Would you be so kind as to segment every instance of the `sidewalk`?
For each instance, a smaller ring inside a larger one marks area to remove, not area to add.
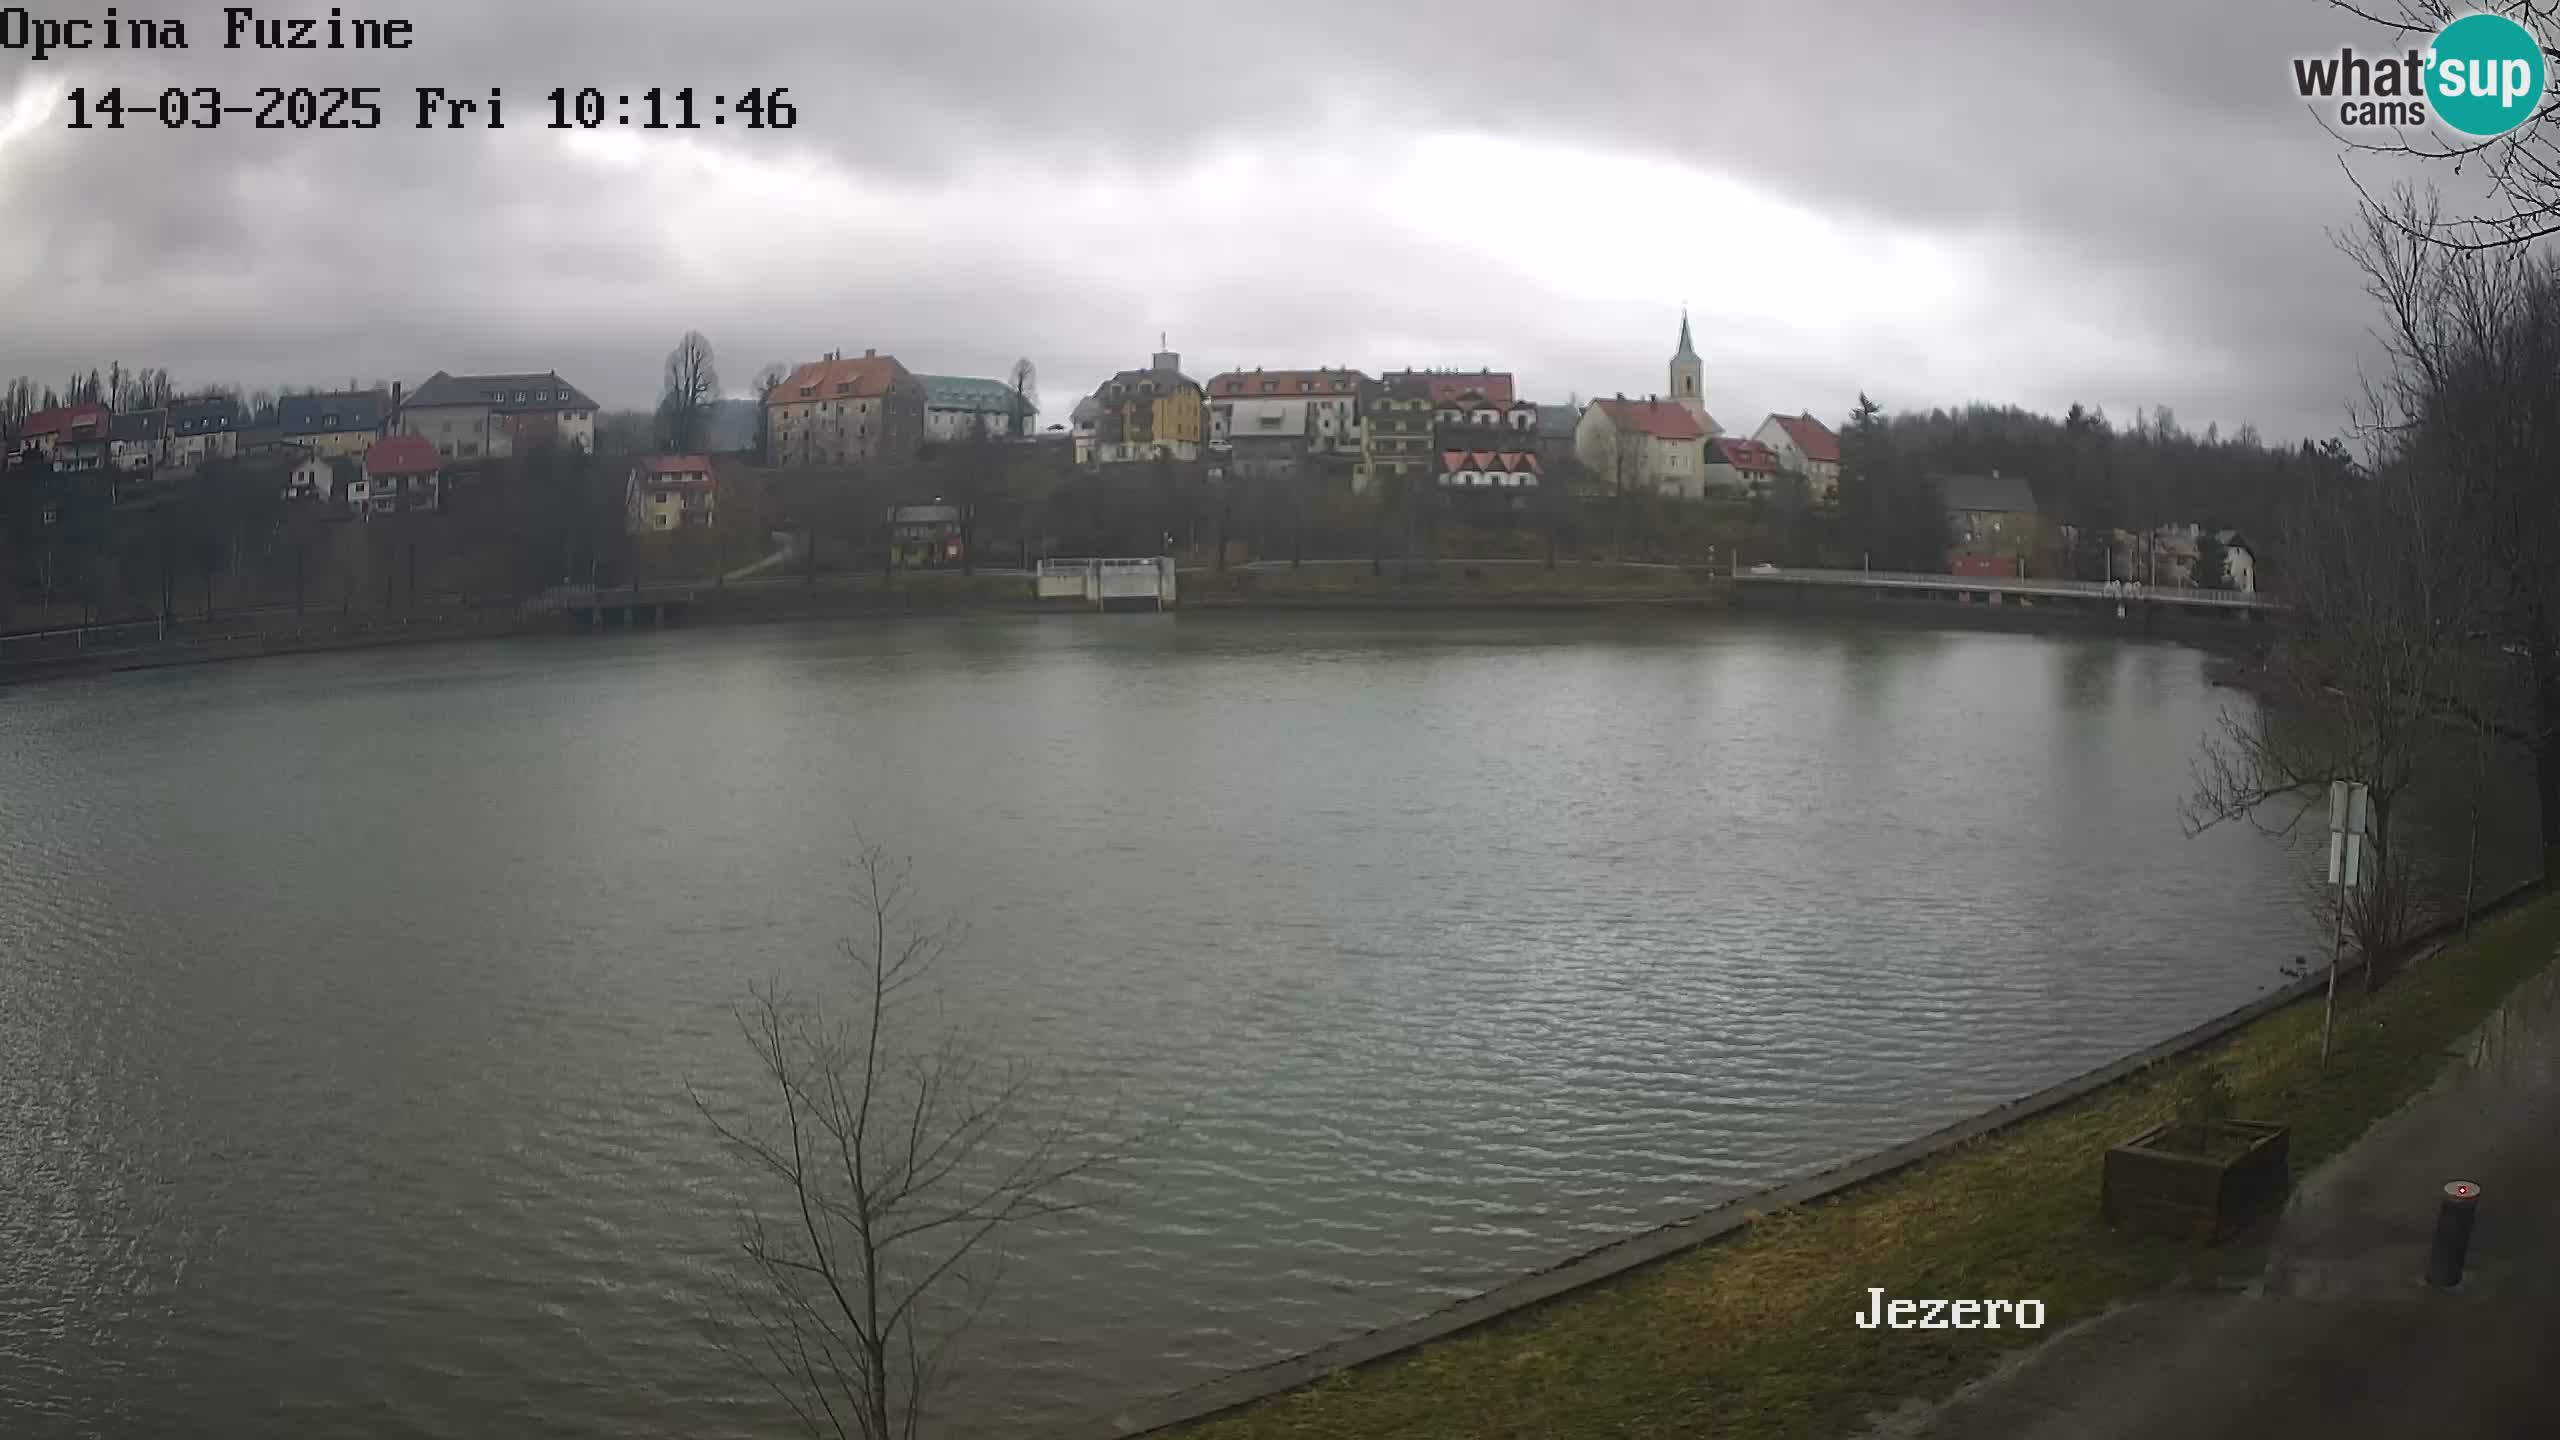
[[[2184,1440],[2301,1435],[2337,1440],[2441,1434],[2493,1437],[2560,1435],[2560,1167],[2560,969],[2530,982],[2489,1020],[2438,1085],[2305,1180],[2269,1238],[2260,1243],[2263,1271],[2229,1256],[2248,1279],[2221,1292],[2166,1295],[2075,1328],[1929,1413],[1896,1416],[1873,1431],[1875,1440]],[[2459,1178],[2480,1184],[2482,1195],[2465,1278],[2457,1289],[2437,1291],[2421,1283],[2442,1184]]]

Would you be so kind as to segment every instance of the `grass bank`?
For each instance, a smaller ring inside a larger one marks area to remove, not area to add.
[[[2341,999],[2336,1048],[2324,1072],[2318,1060],[2319,999],[2296,1004],[2186,1058],[1823,1203],[1768,1217],[1730,1239],[1414,1352],[1283,1394],[1178,1432],[1198,1440],[1384,1437],[1672,1436],[1748,1440],[1852,1435],[1909,1398],[1940,1399],[2040,1334],[2016,1331],[1869,1332],[1851,1323],[1871,1286],[1902,1297],[2042,1298],[2051,1317],[2043,1335],[2178,1281],[2192,1260],[2182,1246],[2118,1237],[2097,1220],[2099,1159],[2104,1150],[2166,1115],[2171,1087],[2196,1063],[2220,1063],[2246,1116],[2289,1123],[2296,1174],[2341,1150],[2442,1072],[2449,1048],[2560,946],[2560,899],[2543,898],[2510,911],[2368,1000],[2351,985]]]

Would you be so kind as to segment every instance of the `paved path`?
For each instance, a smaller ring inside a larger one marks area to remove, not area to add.
[[[2291,1436],[2339,1440],[2430,1435],[2500,1437],[2560,1436],[2560,971],[2537,980],[2484,1029],[2472,1050],[2437,1087],[2308,1178],[2265,1245],[2266,1270],[2234,1294],[2185,1293],[2142,1303],[2063,1335],[1930,1415],[1897,1418],[1876,1431],[1895,1440],[2207,1440]],[[2456,1290],[2431,1290],[2421,1283],[2442,1182],[2455,1178],[2480,1183],[2483,1195],[2466,1278]]]

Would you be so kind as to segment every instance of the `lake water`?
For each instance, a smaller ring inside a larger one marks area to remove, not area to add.
[[[2234,830],[2185,839],[2176,812],[2199,739],[2236,695],[2207,687],[2199,653],[2161,643],[1699,616],[1429,617],[1185,614],[973,620],[536,640],[136,674],[0,692],[0,1435],[720,1436],[776,1433],[777,1413],[711,1344],[744,1185],[686,1096],[745,1097],[752,1066],[728,1009],[758,979],[825,987],[855,920],[846,863],[864,836],[912,857],[923,900],[966,921],[934,1002],[975,1044],[1057,1075],[1048,1097],[1181,1121],[1119,1201],[1068,1226],[1022,1235],[949,1410],[959,1434],[1069,1420],[1425,1311],[1608,1239],[1911,1136],[2166,1036],[2280,982],[2279,961],[2313,950],[2298,885],[2306,849]],[[2524,819],[2492,806],[2493,854]]]

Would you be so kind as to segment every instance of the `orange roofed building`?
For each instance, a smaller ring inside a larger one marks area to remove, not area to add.
[[[925,440],[925,394],[921,382],[896,359],[868,349],[857,359],[833,351],[819,361],[801,365],[763,396],[767,425],[766,464],[783,467],[860,464],[912,458]]]

